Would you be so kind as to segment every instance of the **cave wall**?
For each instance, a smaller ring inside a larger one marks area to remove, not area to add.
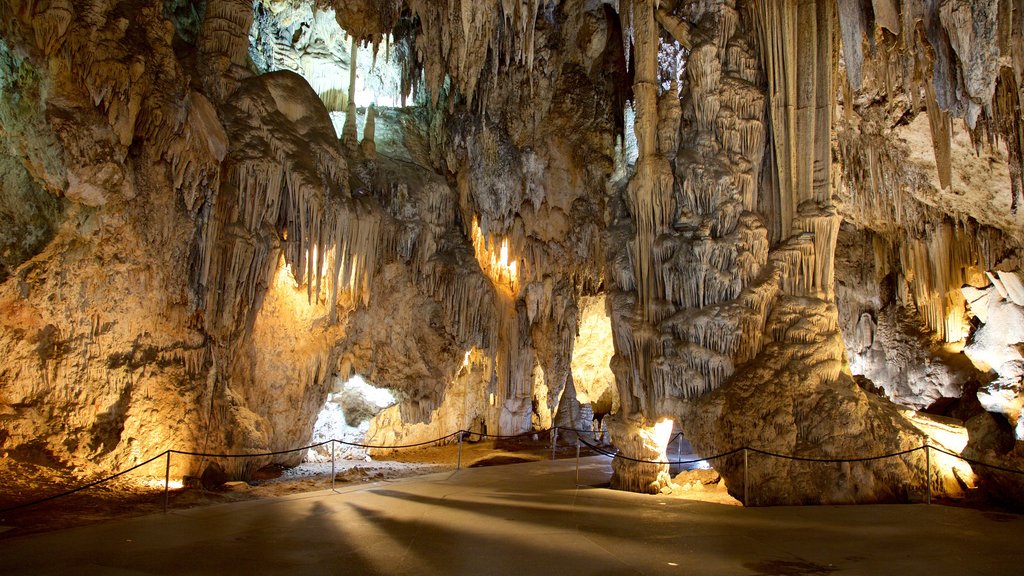
[[[1023,10],[1019,2],[947,2],[932,5],[912,2],[894,6],[851,7],[843,14],[845,83],[841,86],[835,148],[842,167],[838,187],[839,209],[847,223],[837,251],[841,271],[837,276],[838,304],[853,373],[867,376],[897,403],[964,419],[970,434],[969,453],[1009,462],[1019,451],[1009,437],[1019,421],[1019,379],[1011,346],[1016,304],[1002,286],[1002,276],[1017,279],[1021,264],[1020,165]],[[1020,493],[1011,484],[980,469],[995,492]],[[873,276],[885,289],[876,292],[869,278]]]
[[[417,442],[463,428],[506,434],[560,425],[585,425],[581,401],[605,415],[615,444],[627,457],[664,459],[663,417],[677,420],[697,450],[708,453],[750,444],[782,453],[845,456],[918,447],[924,435],[901,410],[859,387],[851,371],[873,379],[893,400],[917,408],[965,391],[987,368],[967,365],[955,345],[983,333],[964,284],[1011,301],[1020,262],[1022,27],[1020,1],[924,3],[736,0],[513,3],[471,0],[322,2],[224,0],[121,3],[23,0],[0,5],[1,213],[9,224],[0,235],[0,449],[21,458],[91,472],[129,465],[168,447],[214,451],[277,450],[305,443],[333,382],[358,373],[395,392],[400,403],[376,417],[370,435],[385,442]],[[757,503],[850,502],[906,498],[923,464],[917,456],[841,469],[842,482],[805,466],[760,462],[754,479],[777,487]],[[610,373],[581,366],[574,352],[601,295],[609,319]],[[668,485],[664,467],[615,460],[614,485],[653,492]],[[1011,365],[999,375],[1010,419],[1020,399]],[[270,460],[216,462],[233,476],[246,477]],[[401,107],[357,105],[357,84]],[[741,468],[731,460],[720,468],[735,493]],[[195,473],[209,462],[182,459],[175,473]]]
[[[920,408],[947,393],[957,393],[979,373],[957,349],[942,349],[940,341],[961,341],[970,331],[961,287],[969,282],[988,284],[983,271],[1015,266],[1016,239],[992,225],[1004,215],[982,209],[977,216],[925,202],[911,186],[924,190],[924,170],[904,170],[889,158],[908,158],[894,130],[875,143],[850,114],[834,120],[840,86],[846,103],[865,96],[886,115],[894,112],[878,92],[898,93],[891,80],[870,90],[863,77],[866,61],[878,56],[879,70],[899,59],[916,67],[903,84],[929,120],[940,188],[951,187],[952,118],[964,118],[977,149],[994,150],[999,131],[1016,125],[992,103],[996,80],[1011,101],[1016,90],[1012,73],[992,74],[993,36],[976,33],[992,10],[951,2],[935,8],[908,4],[903,13],[907,27],[927,26],[927,39],[910,34],[887,55],[877,48],[897,40],[872,38],[873,13],[866,3],[712,2],[669,4],[634,2],[624,15],[631,18],[636,52],[637,163],[618,219],[623,253],[609,255],[616,352],[614,365],[625,412],[617,443],[628,457],[657,460],[664,448],[636,440],[660,417],[676,417],[698,451],[717,454],[745,444],[785,454],[848,457],[855,451],[897,452],[922,443],[925,435],[885,402],[878,402],[851,380],[839,320],[856,348],[853,366],[863,373],[892,354],[906,357],[872,372],[895,399]],[[812,484],[829,481],[819,474],[805,484],[770,482],[786,463],[768,461],[755,475],[772,484],[774,492],[759,499],[763,503],[889,499],[910,493],[924,463],[917,458],[862,466],[836,490]],[[681,92],[681,123],[671,89],[659,91],[657,23],[690,52]],[[867,215],[879,213],[874,249],[844,255],[840,311],[835,304],[836,245],[844,216],[861,228]],[[661,469],[618,459],[614,481],[629,489],[655,491],[666,485]],[[895,291],[883,313],[880,289],[850,285],[868,276]],[[858,429],[849,414],[875,424],[861,437],[823,430]],[[730,231],[761,229],[742,243],[728,249]],[[757,115],[743,111],[764,109],[764,139],[758,147]],[[721,467],[731,487],[740,480],[732,461]],[[901,340],[903,345],[870,357],[870,347]],[[966,72],[968,62],[985,62],[983,73]],[[903,370],[921,363],[930,374]],[[1012,142],[1003,152],[1014,163]],[[679,153],[673,159],[678,121]],[[724,410],[719,402],[741,399]],[[836,141],[833,123],[843,130]]]
[[[610,77],[600,64],[615,51],[588,36],[578,49],[558,50],[585,26],[595,38],[607,32],[608,14],[598,5],[581,23],[550,11],[528,30],[538,72],[495,61],[493,72],[517,82],[517,90],[434,90],[437,108],[347,114],[346,124],[359,123],[364,142],[339,141],[327,108],[346,108],[282,65],[269,73],[250,58],[250,37],[262,13],[302,19],[278,3],[211,1],[202,6],[154,2],[128,8],[114,3],[10,3],[4,6],[5,66],[14,71],[3,130],[11,151],[3,197],[15,223],[35,231],[5,245],[3,379],[3,450],[53,465],[78,466],[81,474],[128,465],[164,448],[210,451],[277,450],[304,443],[333,379],[362,372],[401,398],[389,429],[397,442],[419,423],[435,429],[454,423],[455,388],[465,376],[463,358],[471,355],[474,403],[459,410],[457,421],[486,423],[490,432],[512,433],[551,425],[567,382],[577,324],[576,299],[600,286],[600,223],[615,122]],[[380,39],[381,27],[348,6],[335,16],[361,39]],[[269,460],[218,462],[231,475],[245,477]],[[434,23],[452,16],[427,5],[414,7],[420,19]],[[207,462],[181,459],[174,473],[197,473]],[[495,268],[495,254],[503,243],[511,256]],[[402,36],[395,51],[410,53],[413,40]],[[397,16],[373,12],[391,27]],[[310,56],[309,37],[294,40]],[[493,278],[509,262],[519,269]],[[486,101],[488,120],[475,120]],[[343,46],[313,46],[344,54]]]

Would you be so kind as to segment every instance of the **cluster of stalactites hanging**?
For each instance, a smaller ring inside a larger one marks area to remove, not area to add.
[[[134,23],[146,31],[142,36],[153,57],[148,61],[127,49],[122,40],[133,24],[115,12],[113,4],[94,3],[82,8],[69,0],[33,1],[6,2],[0,9],[5,26],[28,26],[37,49],[48,58],[55,74],[67,72],[84,87],[99,113],[105,116],[117,143],[125,148],[138,139],[156,148],[167,162],[174,187],[181,195],[189,211],[197,212],[209,196],[208,192],[219,180],[219,165],[226,152],[226,137],[209,102],[199,92],[183,89],[179,80],[183,72],[175,63],[171,43],[162,26],[162,14],[152,10],[144,13],[141,19],[154,24]]]
[[[832,210],[822,210],[816,207],[805,205],[793,225],[797,233],[773,251],[771,258],[774,266],[780,270],[780,288],[783,293],[790,296],[813,298],[831,302],[834,298],[834,254],[842,218]]]
[[[994,227],[983,225],[966,214],[948,215],[940,208],[928,205],[917,199],[917,189],[928,186],[926,176],[919,171],[908,167],[907,152],[880,133],[868,130],[862,123],[860,130],[842,129],[837,136],[843,175],[839,195],[843,203],[844,216],[857,226],[873,230],[885,248],[879,259],[880,266],[899,274],[902,301],[916,308],[926,326],[946,341],[958,341],[968,333],[962,314],[963,301],[959,290],[965,280],[964,269],[976,265],[988,270],[998,266],[1016,240]]]
[[[206,93],[215,104],[221,104],[233,94],[242,80],[253,74],[248,68],[249,32],[253,19],[253,2],[249,0],[209,0],[205,5],[197,47],[199,55],[197,59],[199,78],[203,85]]]
[[[251,325],[255,305],[267,287],[280,250],[298,285],[305,285],[310,301],[320,301],[322,292],[329,295],[332,314],[339,290],[347,289],[355,300],[368,303],[372,273],[376,270],[382,234],[381,212],[375,204],[351,199],[348,193],[348,170],[330,120],[311,88],[298,75],[288,72],[276,72],[243,81],[224,112],[233,146],[225,163],[224,181],[204,225],[203,237],[197,249],[197,284],[205,298],[207,328],[217,335]],[[296,110],[303,110],[302,117],[295,117]]]
[[[548,0],[407,0],[411,11],[419,19],[420,29],[415,42],[418,59],[423,65],[427,87],[435,103],[442,92],[446,77],[450,78],[461,93],[472,103],[486,66],[490,66],[491,72],[496,75],[501,68],[512,65],[525,66],[529,72],[533,70],[537,20]]]
[[[565,350],[571,350],[575,328],[576,317],[570,310],[570,293],[555,288],[555,278],[561,275],[553,271],[554,264],[550,263],[549,248],[534,239],[524,238],[521,233],[514,233],[511,239],[485,236],[475,217],[470,226],[469,236],[480,270],[493,287],[495,294],[493,307],[497,318],[496,347],[493,351],[499,401],[529,399],[535,390],[532,375],[537,360],[532,339],[532,329],[538,325],[549,323],[564,340]],[[520,264],[531,263],[527,270],[521,269]],[[526,255],[520,258],[515,256],[520,250]],[[513,227],[513,231],[519,231],[521,227]]]
[[[667,399],[696,397],[718,388],[732,376],[737,366],[755,357],[762,349],[765,322],[784,275],[769,263],[769,234],[756,210],[760,207],[758,188],[767,136],[761,66],[736,6],[729,2],[693,3],[678,15],[647,2],[632,2],[622,14],[636,47],[637,170],[627,190],[630,225],[613,227],[613,235],[636,235],[628,250],[610,249],[607,269],[611,287],[608,300],[616,352],[613,367],[628,409],[655,415]],[[658,36],[651,33],[656,18],[689,49],[682,102],[672,89],[655,99],[650,54]]]
[[[964,313],[965,303],[960,287],[966,283],[966,271],[977,264],[988,270],[995,266],[996,262],[979,262],[980,247],[972,230],[948,221],[944,221],[931,226],[923,237],[904,240],[899,247],[899,260],[901,300],[915,305],[927,327],[948,342],[956,342],[967,336],[969,329]]]
[[[316,0],[316,7],[328,7],[334,10],[337,23],[350,34],[362,42],[367,42],[373,45],[375,55],[382,42],[388,48],[388,32],[396,25],[405,4],[404,0],[364,0],[360,1],[346,0]]]
[[[471,240],[475,255],[481,269],[491,280],[494,286],[510,294],[516,294],[518,290],[518,261],[514,256],[510,256],[508,237],[500,239],[485,237],[475,217],[471,224]]]
[[[905,95],[916,111],[923,105],[929,117],[940,187],[950,187],[951,118],[964,118],[977,143],[999,137],[1007,141],[1011,167],[1012,208],[1016,210],[1024,185],[1021,167],[1024,163],[1024,131],[1021,120],[1020,103],[1024,98],[1024,8],[1019,1],[1007,0],[980,2],[965,0],[950,0],[943,2],[876,0],[872,2],[840,2],[839,17],[842,33],[844,61],[847,73],[846,102],[860,88],[868,59],[875,61],[882,77],[879,88],[890,97]]]

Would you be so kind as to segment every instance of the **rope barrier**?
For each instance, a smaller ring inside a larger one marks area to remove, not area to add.
[[[784,459],[809,462],[822,463],[851,463],[872,461],[890,458],[904,455],[925,449],[925,445],[894,453],[868,457],[850,458],[815,458],[780,454],[756,448],[746,448],[751,452]]]
[[[366,449],[382,449],[380,450],[414,448],[438,443],[456,436],[463,431],[458,431],[436,439],[411,444],[399,445],[375,445],[356,443],[333,439],[293,449],[260,453],[242,454],[220,454],[173,450],[169,450],[170,453],[175,454],[197,457],[222,458],[250,458],[271,456],[287,454],[334,443]]]
[[[931,446],[930,448],[944,454],[964,461],[970,464],[984,467],[1008,473],[1020,475],[1024,475],[1024,471],[1005,467],[984,462],[968,458],[958,454],[952,453],[937,447]]]
[[[293,449],[260,453],[244,454],[221,454],[184,451],[173,449],[166,451],[174,454],[197,457],[222,458],[250,458],[271,456],[287,454],[300,451],[325,445],[336,441],[332,439],[318,443]]]
[[[973,459],[933,446],[929,444],[897,452],[876,456],[852,458],[816,458],[782,454],[751,447],[743,447],[709,457],[684,461],[658,461],[638,459],[626,456],[618,452],[609,452],[580,439],[582,443],[586,445],[592,450],[600,454],[638,463],[665,465],[680,465],[712,460],[738,453],[746,449],[752,452],[773,457],[791,460],[818,463],[853,463],[873,461],[901,456],[923,450],[930,449],[964,461],[970,464],[984,467],[1012,474],[1024,475],[1024,471],[1009,468]]]
[[[166,450],[130,468],[70,490],[40,499],[1,509],[0,514],[31,507],[74,494],[110,481],[172,454],[211,458],[256,458],[288,454],[335,443],[364,449],[391,450],[414,448],[440,443],[457,436],[463,437],[476,435],[482,438],[505,439],[520,438],[548,432],[562,431],[593,435],[594,431],[556,426],[549,429],[522,433],[514,435],[497,435],[461,430],[432,440],[401,445],[372,445],[332,439],[294,449],[248,454],[219,454],[174,450]],[[688,460],[661,461],[638,459],[623,455],[620,450],[613,452],[593,444],[579,437],[579,441],[598,454],[637,463],[661,465],[683,465],[720,459],[746,450],[767,456],[797,461],[820,463],[851,463],[872,461],[901,456],[921,450],[931,449],[974,465],[1014,474],[1024,475],[1024,471],[1009,468],[972,459],[927,444],[898,452],[876,456],[853,458],[818,458],[781,454],[757,448],[742,447],[707,457]],[[682,435],[681,431],[671,438],[669,442]]]
[[[555,428],[528,432],[512,435],[497,435],[471,431],[459,431],[467,437],[475,435],[481,438],[502,439],[517,439],[550,432]]]
[[[33,501],[20,504],[11,507],[0,509],[0,514],[34,506],[50,501],[65,497],[109,481],[117,478],[155,461],[166,456],[169,451],[165,451],[133,467],[85,485],[57,494]]]
[[[340,444],[367,449],[379,449],[383,450],[394,449],[401,449],[419,447],[434,444],[457,436],[463,431],[458,431],[436,439],[412,444],[388,446],[378,445],[370,445],[348,442],[337,440],[336,442]]]
[[[608,457],[615,457],[632,462],[649,464],[664,465],[678,465],[691,464],[718,459],[741,452],[744,448],[738,448],[708,457],[689,460],[665,461],[642,460],[626,456],[618,452],[611,452],[599,447],[593,445],[581,438],[580,441],[593,451]]]
[[[388,446],[355,443],[332,439],[294,449],[246,454],[220,454],[186,451],[172,449],[164,451],[132,467],[103,478],[61,493],[56,494],[40,499],[1,509],[0,514],[6,513],[38,505],[77,493],[110,481],[167,456],[169,454],[173,454],[196,457],[217,458],[252,458],[272,456],[287,454],[318,447],[333,443],[368,449],[401,449],[419,447],[436,443],[449,439],[463,432],[459,431],[433,440],[412,444]]]

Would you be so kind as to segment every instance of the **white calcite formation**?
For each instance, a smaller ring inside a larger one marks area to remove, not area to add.
[[[930,441],[980,457],[1011,460],[1021,450],[1002,425],[1021,423],[1021,232],[1023,6],[1014,1],[535,0],[248,0],[93,2],[18,0],[0,4],[0,308],[0,451],[10,457],[91,475],[136,463],[167,448],[212,452],[273,451],[305,445],[337,384],[357,374],[392,392],[397,402],[363,423],[368,441],[385,446],[428,441],[462,429],[499,435],[602,424],[622,455],[613,464],[613,486],[648,493],[669,487],[665,447],[674,422],[704,456],[745,446],[802,458],[854,458],[910,450]],[[871,462],[825,465],[763,456],[714,462],[733,494],[755,505],[912,499],[929,481],[936,492],[955,495],[976,481],[967,470],[942,461],[926,479],[924,454],[917,452]],[[302,453],[251,459],[175,458],[174,476],[213,471],[244,479],[266,464],[296,464]],[[1014,479],[978,473],[978,483],[1015,499]],[[896,405],[945,411],[965,422],[924,421]]]

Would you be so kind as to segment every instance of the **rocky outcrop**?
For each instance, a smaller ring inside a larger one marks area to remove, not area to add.
[[[891,398],[917,408],[956,395],[982,378],[951,345],[982,357],[1021,295],[1017,203],[1021,186],[1021,24],[1008,2],[770,2],[765,0],[497,2],[394,0],[320,2],[209,0],[201,12],[188,2],[20,1],[0,5],[0,186],[0,448],[14,457],[91,472],[133,464],[166,447],[219,452],[280,450],[305,443],[334,384],[358,373],[395,393],[397,402],[367,424],[376,443],[416,443],[463,429],[510,434],[604,419],[619,450],[613,484],[652,493],[670,482],[662,461],[671,418],[703,453],[749,446],[806,457],[862,456],[920,447],[923,433],[906,413],[856,386],[848,368],[872,378]],[[760,487],[749,503],[857,502],[907,498],[924,481],[919,452],[884,461],[820,469],[816,464],[760,459],[747,472]],[[996,366],[1001,383],[982,392],[1012,419],[1020,407],[1015,359]],[[213,461],[231,475],[245,477],[270,460]],[[174,474],[197,473],[212,461],[180,458]],[[734,458],[719,468],[735,494],[741,470]],[[1010,337],[998,343],[1003,358],[1019,344]],[[950,473],[937,471],[931,483],[949,485]]]

